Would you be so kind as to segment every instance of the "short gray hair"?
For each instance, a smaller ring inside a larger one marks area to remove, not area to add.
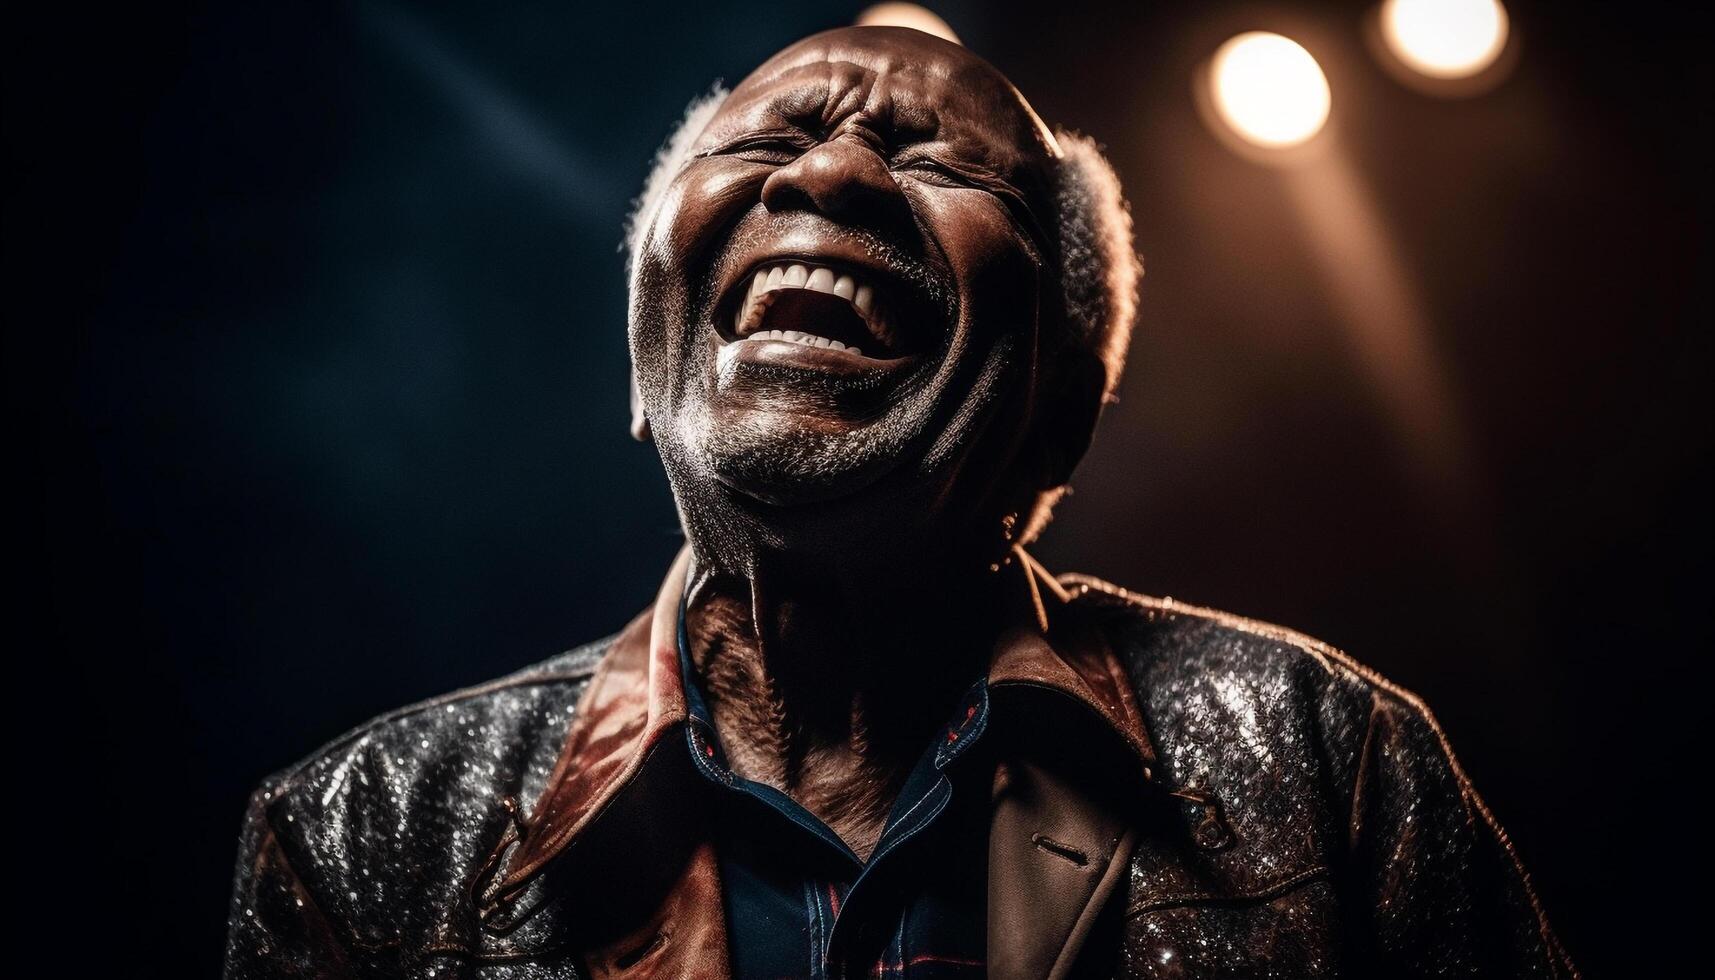
[[[1112,399],[1120,378],[1136,316],[1142,264],[1135,250],[1131,214],[1117,175],[1095,141],[1081,134],[1061,130],[1055,134],[1061,152],[1053,169],[1053,220],[1058,231],[1060,300],[1072,343],[1100,361],[1105,372],[1104,399]]]
[[[679,122],[656,153],[641,191],[633,201],[625,226],[621,247],[627,255],[628,283],[636,271],[639,251],[650,223],[668,186],[686,164],[695,141],[730,93],[718,79],[709,90],[693,99],[686,108]]]

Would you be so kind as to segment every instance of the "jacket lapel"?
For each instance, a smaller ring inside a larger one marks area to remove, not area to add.
[[[1022,759],[997,765],[989,846],[988,976],[997,980],[1060,980],[1068,975],[1099,913],[1125,876],[1134,840],[1129,821],[1080,790],[1076,784],[1046,767]]]
[[[670,569],[653,609],[639,616],[617,637],[586,688],[545,789],[515,830],[499,841],[484,870],[478,873],[475,900],[485,931],[503,936],[524,932],[543,918],[578,922],[577,953],[594,978],[692,977],[725,980],[729,970],[718,867],[714,850],[677,806],[662,805],[663,800],[684,803],[703,786],[694,773],[684,740],[685,700],[679,673],[676,618],[690,551],[683,549]],[[590,888],[590,882],[625,882],[625,888]]]
[[[1099,631],[1056,616],[1067,594],[1028,554],[1016,552],[1036,621],[1003,632],[990,664],[989,685],[1003,738],[993,786],[988,869],[988,975],[999,980],[1059,980],[1069,975],[1103,907],[1126,880],[1135,834],[1127,802],[1153,774],[1154,756],[1129,679]]]

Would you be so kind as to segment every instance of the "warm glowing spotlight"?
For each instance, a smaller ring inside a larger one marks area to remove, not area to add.
[[[1412,70],[1435,79],[1463,79],[1476,75],[1493,65],[1506,45],[1509,27],[1506,11],[1498,0],[1385,0],[1380,15],[1381,34],[1390,52]]]
[[[1330,112],[1331,98],[1328,83],[1318,63],[1301,45],[1281,35],[1267,32],[1249,32],[1230,39],[1216,53],[1209,67],[1210,99],[1221,120],[1249,143],[1277,150],[1306,143],[1324,127]]]
[[[892,26],[912,28],[941,38],[956,44],[962,43],[947,22],[931,11],[917,4],[902,2],[885,2],[869,7],[860,13],[854,23],[858,26]]]

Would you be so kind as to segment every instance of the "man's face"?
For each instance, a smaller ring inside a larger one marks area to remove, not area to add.
[[[757,514],[817,508],[854,518],[877,505],[918,507],[895,526],[929,521],[956,497],[967,505],[984,494],[1015,452],[1029,417],[1035,364],[1042,225],[1050,136],[1003,77],[962,48],[908,29],[854,28],[814,36],[778,54],[734,90],[695,142],[690,161],[668,187],[639,246],[631,309],[631,347],[643,404],[683,509],[695,513],[709,496],[723,496]]]

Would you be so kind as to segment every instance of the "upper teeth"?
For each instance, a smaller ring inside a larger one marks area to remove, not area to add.
[[[759,267],[753,275],[745,298],[735,314],[734,329],[739,340],[782,340],[831,348],[861,354],[861,350],[838,341],[792,330],[759,330],[765,312],[778,293],[790,289],[808,289],[837,296],[851,304],[873,334],[885,345],[891,345],[895,335],[882,311],[876,306],[874,288],[851,275],[830,268],[802,263],[778,263]]]

